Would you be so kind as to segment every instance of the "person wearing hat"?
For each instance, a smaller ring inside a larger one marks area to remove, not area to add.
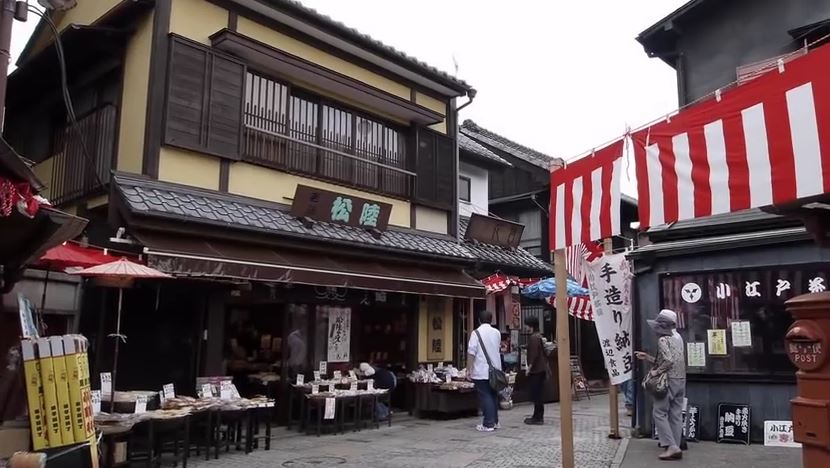
[[[655,398],[653,408],[653,417],[660,443],[666,450],[657,457],[661,460],[674,460],[682,458],[682,451],[680,447],[682,436],[682,407],[685,396],[686,374],[683,338],[675,331],[677,316],[674,311],[663,309],[654,320],[646,321],[658,337],[658,352],[656,357],[640,351],[634,353],[638,359],[648,361],[654,365],[649,372],[651,376],[656,376],[666,373],[668,378],[668,392],[666,396],[659,399]]]
[[[366,362],[359,364],[359,370],[364,378],[374,380],[374,387],[378,389],[383,389],[387,390],[391,393],[395,388],[397,384],[397,379],[394,373],[384,368],[373,366]],[[379,421],[384,421],[390,416],[390,409],[383,403],[377,400],[375,411]]]

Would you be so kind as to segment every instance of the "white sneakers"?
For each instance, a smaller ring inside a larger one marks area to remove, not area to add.
[[[492,432],[496,430],[500,430],[502,428],[501,427],[500,423],[496,423],[494,427],[490,428],[487,427],[481,424],[480,424],[476,426],[476,430],[479,432]]]

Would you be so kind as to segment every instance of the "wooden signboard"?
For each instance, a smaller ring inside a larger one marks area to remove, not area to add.
[[[472,240],[487,244],[510,248],[518,247],[522,237],[524,225],[501,219],[480,215],[474,213],[471,217],[465,235],[465,240]]]
[[[572,379],[572,386],[574,391],[574,395],[579,399],[579,393],[582,392],[590,401],[590,395],[587,378],[586,379],[582,370],[580,361],[578,356],[570,356],[570,364]]]
[[[684,412],[683,429],[683,436],[685,440],[695,442],[699,441],[698,436],[700,429],[700,412],[699,407],[689,404],[686,411]]]
[[[327,222],[383,231],[387,229],[392,208],[390,204],[315,188],[299,184],[296,189],[290,213],[295,217]]]
[[[741,404],[736,404],[722,403],[718,405],[718,418],[717,443],[723,442],[742,443],[746,445],[750,445],[750,412],[749,405]]]

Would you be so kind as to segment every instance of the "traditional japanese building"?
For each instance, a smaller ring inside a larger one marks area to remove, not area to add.
[[[124,347],[119,381],[127,388],[156,388],[171,380],[181,389],[193,389],[196,376],[231,374],[242,389],[264,384],[277,393],[296,375],[327,361],[329,372],[368,360],[404,373],[421,363],[455,360],[454,310],[473,299],[485,297],[483,285],[464,271],[476,269],[477,255],[459,241],[457,99],[471,100],[476,93],[470,85],[291,0],[261,3],[238,0],[100,0],[51,16],[61,34],[80,133],[73,130],[58,100],[58,76],[53,37],[44,23],[38,27],[9,82],[8,112],[16,123],[6,129],[6,139],[36,162],[35,171],[49,183],[49,196],[62,207],[91,219],[90,243],[131,248],[152,266],[176,276],[175,282],[147,283],[127,292],[123,317],[130,344]],[[86,333],[99,336],[110,327],[112,295],[92,287],[84,302]],[[334,323],[341,328],[335,343],[327,337]]]

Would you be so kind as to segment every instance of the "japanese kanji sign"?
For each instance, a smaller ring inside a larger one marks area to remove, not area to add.
[[[482,243],[500,246],[510,248],[514,248],[518,246],[522,237],[524,225],[492,217],[477,214],[473,213],[471,217],[465,235],[465,240],[474,240]]]
[[[632,378],[633,366],[632,354],[631,271],[624,254],[604,256],[587,265],[589,286],[596,327],[606,368],[612,384],[620,384]]]
[[[350,358],[351,313],[351,308],[335,307],[328,307],[328,347],[327,358],[328,362],[348,362]]]
[[[392,209],[392,205],[349,195],[337,193],[302,185],[297,185],[291,210],[291,214],[296,217],[303,217],[315,220],[384,231],[387,229]]]
[[[749,405],[722,403],[718,405],[718,423],[717,442],[736,442],[750,445],[750,426],[751,422]]]

